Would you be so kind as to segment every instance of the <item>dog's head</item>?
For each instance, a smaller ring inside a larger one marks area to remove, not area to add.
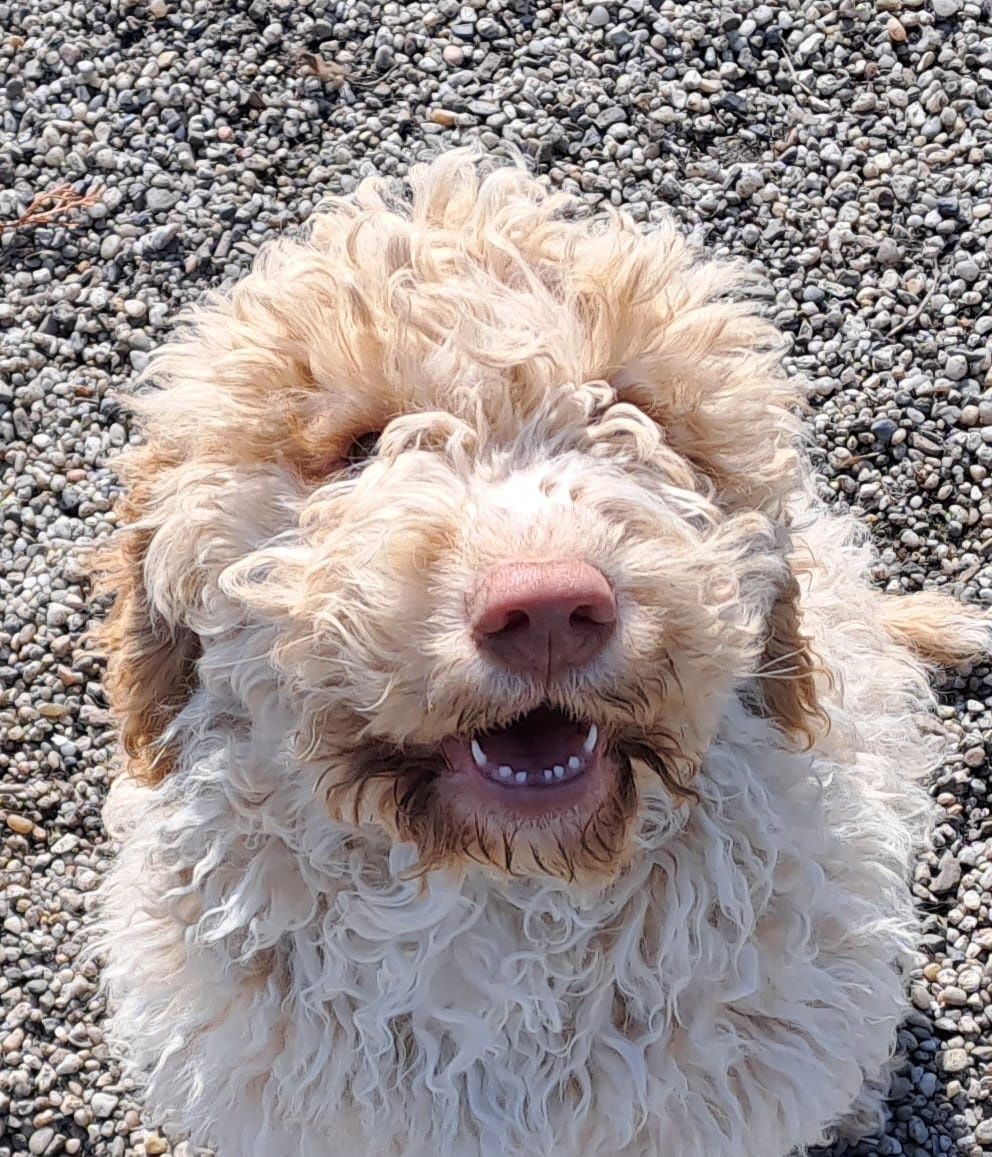
[[[125,461],[124,529],[103,559],[116,602],[104,632],[111,692],[133,773],[152,783],[169,773],[183,742],[182,709],[194,695],[248,729],[270,727],[272,687],[291,712],[299,761],[316,768],[330,809],[342,822],[375,823],[418,845],[424,866],[477,859],[501,871],[612,875],[628,854],[640,799],[653,790],[685,795],[732,695],[775,720],[786,735],[803,738],[816,711],[811,658],[797,627],[796,582],[787,564],[786,499],[796,486],[795,388],[781,371],[778,334],[739,301],[740,269],[697,259],[670,225],[644,235],[620,215],[591,220],[571,198],[551,195],[519,166],[489,168],[474,155],[458,151],[412,173],[406,200],[373,182],[316,217],[306,243],[277,241],[231,295],[199,309],[190,330],[152,363],[159,389],[139,401],[146,442]]]

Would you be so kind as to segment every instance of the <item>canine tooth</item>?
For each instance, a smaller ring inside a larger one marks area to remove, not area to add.
[[[543,776],[546,782],[551,782],[554,777],[554,771],[551,769],[544,769]]]
[[[501,765],[498,770],[498,774],[501,779],[507,780],[513,777],[513,772],[512,768],[506,765]]]
[[[522,784],[528,781],[528,773],[525,771],[518,771],[515,775],[515,779],[518,784]]]
[[[568,758],[568,767],[573,771],[579,770],[582,765],[582,762],[578,756],[573,755]]]
[[[556,765],[553,770],[554,777],[559,780],[563,779],[566,773],[565,767],[561,765]]]
[[[487,758],[483,750],[477,740],[473,739],[471,742],[471,752],[476,765],[481,768],[485,766],[487,762]]]
[[[598,740],[598,726],[594,723],[590,726],[588,734],[584,743],[584,751],[588,754],[592,752],[595,747]]]

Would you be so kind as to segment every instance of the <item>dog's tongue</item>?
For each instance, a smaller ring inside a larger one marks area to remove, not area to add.
[[[576,723],[550,708],[540,708],[504,729],[479,734],[470,741],[452,739],[445,742],[444,751],[452,770],[479,773],[485,778],[510,786],[521,785],[552,787],[581,777],[595,757],[599,735],[596,725]]]

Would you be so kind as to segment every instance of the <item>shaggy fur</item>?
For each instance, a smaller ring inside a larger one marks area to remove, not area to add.
[[[151,367],[158,388],[136,401],[146,441],[124,461],[126,526],[101,561],[116,602],[102,633],[127,762],[106,810],[122,851],[103,892],[103,938],[115,1023],[153,1115],[227,1157],[324,1157],[351,1144],[366,1157],[779,1157],[846,1121],[868,1128],[879,1115],[916,932],[906,874],[929,821],[924,779],[939,757],[926,665],[984,652],[989,624],[936,595],[896,601],[869,588],[870,548],[856,525],[817,504],[797,434],[798,385],[781,371],[779,337],[741,297],[748,278],[735,266],[701,260],[669,224],[645,235],[620,214],[596,220],[519,169],[457,151],[411,173],[407,197],[373,181],[317,216],[305,241],[276,241],[232,294],[209,301]],[[472,645],[464,610],[479,575],[505,561],[576,557],[598,566],[615,589],[621,629],[597,661],[550,686],[493,669]],[[443,769],[440,742],[502,726],[544,703],[600,725],[616,767],[590,815],[527,823],[467,814]]]

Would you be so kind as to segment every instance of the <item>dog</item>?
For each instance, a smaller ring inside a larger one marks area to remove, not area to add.
[[[670,221],[644,232],[618,211],[600,217],[531,176],[524,165],[457,150],[414,168],[401,188],[373,179],[316,213],[304,238],[275,240],[231,293],[211,297],[150,363],[154,385],[132,403],[144,440],[122,459],[121,529],[99,557],[100,580],[115,599],[100,633],[124,755],[105,812],[121,851],[102,889],[100,925],[113,1032],[156,1120],[225,1157],[323,1157],[349,1148],[371,1157],[774,1157],[880,1123],[917,929],[907,878],[931,820],[925,779],[942,755],[930,681],[934,668],[987,655],[992,631],[985,617],[936,592],[895,597],[871,586],[872,548],[862,527],[819,501],[802,439],[802,385],[783,370],[783,339],[756,309],[750,272],[699,254]]]

